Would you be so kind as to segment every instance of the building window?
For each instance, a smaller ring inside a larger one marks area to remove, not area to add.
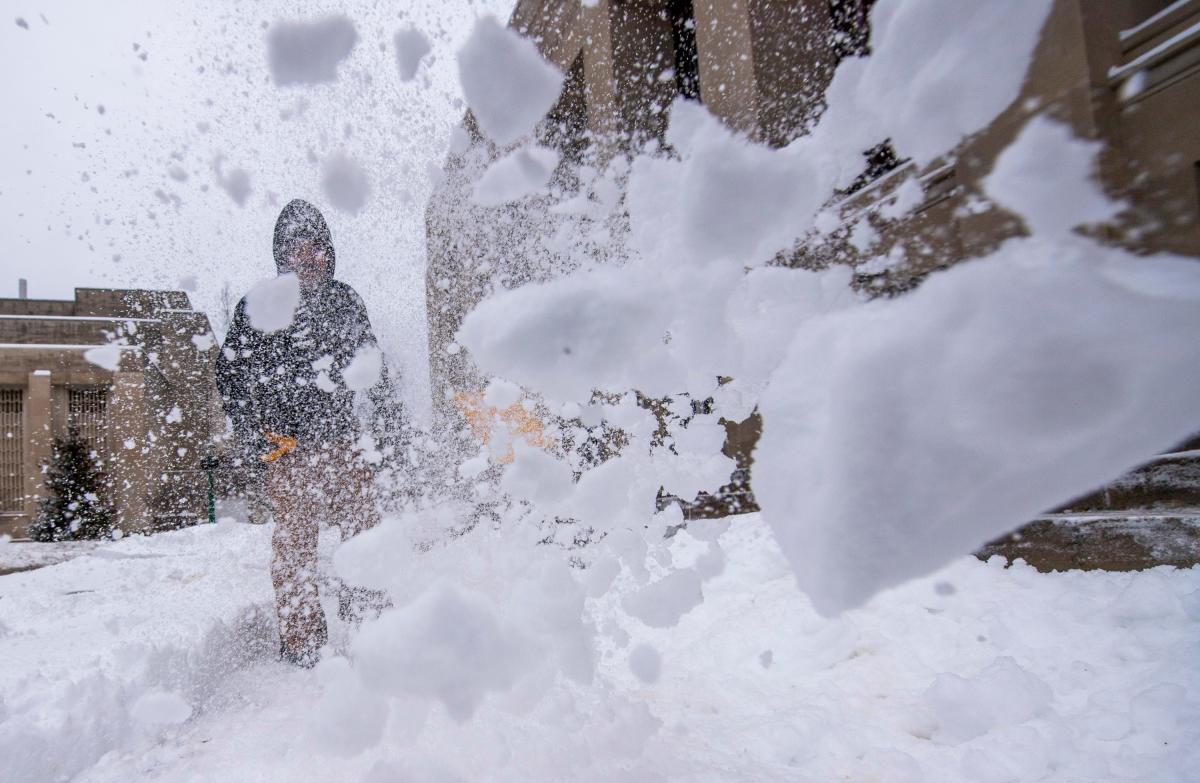
[[[90,450],[102,461],[107,458],[106,439],[106,428],[108,393],[105,387],[79,387],[69,389],[68,406],[68,430],[75,430],[88,445]]]
[[[19,513],[23,511],[24,500],[23,429],[23,389],[0,389],[0,513]]]
[[[675,59],[675,76],[678,94],[686,99],[701,101],[699,69],[699,61],[694,10],[692,0],[668,0],[668,11],[670,18]]]

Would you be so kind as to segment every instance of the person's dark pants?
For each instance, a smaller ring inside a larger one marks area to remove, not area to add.
[[[306,451],[302,446],[268,465],[266,481],[275,521],[272,549],[271,575],[275,591],[282,652],[284,656],[302,663],[315,662],[317,652],[327,641],[327,624],[319,601],[317,583],[317,555],[319,524],[323,520],[339,526],[343,542],[380,522],[373,471],[352,446]],[[339,598],[343,612],[349,612],[350,595],[345,590]]]

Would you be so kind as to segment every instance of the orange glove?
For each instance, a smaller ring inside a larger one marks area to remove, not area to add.
[[[292,437],[268,432],[263,432],[266,439],[278,447],[267,454],[262,456],[261,459],[266,462],[274,462],[296,448],[298,443],[296,439]]]

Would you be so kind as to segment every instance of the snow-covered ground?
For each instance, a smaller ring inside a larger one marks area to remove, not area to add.
[[[29,569],[60,563],[91,552],[104,545],[108,542],[83,540],[47,543],[30,541],[10,542],[0,545],[0,574]]]
[[[473,717],[460,724],[440,705],[393,699],[379,741],[362,745],[357,700],[346,628],[336,624],[324,664],[309,672],[278,664],[267,570],[269,527],[227,523],[123,541],[62,564],[0,578],[0,779],[104,781],[295,780],[756,780],[871,781],[1190,780],[1200,760],[1200,569],[1048,574],[964,557],[936,574],[879,595],[864,607],[832,620],[819,617],[799,591],[769,528],[756,516],[739,517],[719,540],[727,559],[723,572],[704,583],[704,600],[672,629],[656,630],[622,612],[623,583],[588,603],[603,658],[589,685],[562,680],[528,699],[512,693],[488,696]],[[681,561],[696,541],[684,532],[671,547]],[[422,568],[418,554],[407,567]]]

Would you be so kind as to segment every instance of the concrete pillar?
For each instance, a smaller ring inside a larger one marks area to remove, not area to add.
[[[752,40],[751,53],[754,73],[757,127],[756,140],[778,147],[786,145],[817,119],[824,106],[824,95],[838,62],[832,41],[834,31],[829,1],[825,0],[743,0],[749,10],[749,27]]]
[[[635,148],[648,139],[664,137],[667,123],[667,111],[676,94],[674,79],[666,76],[675,66],[671,21],[660,4],[619,3],[613,6],[610,17],[612,49],[612,71],[615,82],[619,86],[618,99],[619,130],[622,137],[633,142]]]
[[[144,416],[145,408],[145,386],[143,374],[139,372],[117,371],[113,375],[108,414],[108,425],[110,452],[109,467],[118,526],[122,531],[131,532],[148,529],[152,522],[147,508],[148,480],[147,473],[148,456],[152,446],[147,437],[148,429]]]
[[[51,372],[47,370],[37,370],[29,374],[23,409],[23,423],[27,448],[24,456],[26,483],[25,511],[30,522],[36,517],[44,491],[43,466],[50,461],[52,454],[52,437]]]
[[[617,95],[613,66],[613,45],[611,23],[611,12],[609,0],[601,0],[596,6],[582,9],[581,24],[585,39],[582,49],[588,127],[600,148],[600,157],[604,161],[616,151],[615,140],[618,129],[619,119]]]
[[[712,113],[733,129],[754,136],[757,132],[757,103],[751,25],[747,0],[693,0],[702,100]]]

